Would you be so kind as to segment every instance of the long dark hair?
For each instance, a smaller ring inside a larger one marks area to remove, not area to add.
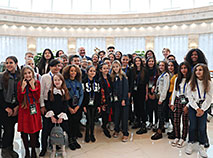
[[[144,81],[145,71],[145,66],[144,68],[142,60],[140,56],[136,56],[134,59],[133,63],[134,65],[133,70],[133,74],[136,78],[137,65],[136,67],[136,59],[139,59],[141,63],[140,68],[140,81]]]
[[[195,91],[195,89],[197,81],[197,77],[195,73],[196,73],[196,69],[199,65],[200,66],[203,68],[203,80],[202,80],[204,87],[204,91],[207,93],[209,90],[209,86],[210,82],[208,81],[211,81],[210,73],[208,68],[206,64],[198,63],[198,64],[194,66],[192,76],[190,82],[190,86],[192,91]]]
[[[2,79],[4,86],[5,89],[8,89],[8,84],[10,76],[9,77],[10,72],[7,70],[6,70],[3,75]],[[19,82],[20,79],[20,69],[18,65],[17,65],[16,72],[15,70],[16,77]],[[5,61],[7,61],[9,59],[13,60],[16,65],[18,62],[18,59],[14,56],[8,56]]]
[[[196,48],[197,49],[191,49],[187,54],[185,58],[185,59],[190,65],[191,66],[193,67],[194,66],[198,63],[202,63],[207,65],[207,60],[204,54],[200,49]],[[197,63],[194,64],[191,58],[193,52],[197,52],[198,58]]]
[[[156,64],[156,58],[155,53],[151,50],[147,50],[145,54],[145,58],[146,60],[150,57],[147,57],[147,56],[150,51],[153,55],[153,57]]]
[[[154,60],[154,64],[153,69],[156,69],[157,65],[156,61],[154,57],[148,57],[146,60],[146,68],[150,69],[150,67],[148,65],[149,60],[152,59]]]
[[[47,48],[47,49],[44,50],[41,58],[39,61],[38,65],[39,71],[39,72],[42,76],[45,72],[44,73],[45,68],[46,60],[44,56],[45,52],[48,51],[49,51],[51,55],[51,59],[50,57],[49,62],[53,59],[54,59],[54,56],[51,50]],[[49,71],[49,67],[48,65],[47,72]]]
[[[185,61],[186,62],[182,62],[179,66],[177,79],[175,87],[175,90],[178,91],[179,89],[179,85],[182,81],[182,80],[184,77],[182,73],[181,72],[181,68],[184,64],[187,68],[186,81],[187,84],[190,80],[191,76],[191,69],[189,63]]]

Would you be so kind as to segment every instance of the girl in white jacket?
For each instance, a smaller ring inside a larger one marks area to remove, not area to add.
[[[157,140],[162,138],[162,131],[164,124],[164,115],[163,110],[166,105],[166,99],[168,99],[167,94],[169,87],[170,81],[170,77],[168,71],[168,65],[165,61],[161,61],[159,64],[159,70],[161,74],[158,78],[156,85],[155,91],[157,95],[158,101],[158,110],[159,126],[157,132],[150,138],[153,140]]]
[[[194,67],[192,77],[189,83],[189,88],[187,89],[187,93],[189,101],[189,119],[190,123],[189,130],[189,140],[188,145],[185,150],[186,154],[192,154],[193,150],[193,144],[195,141],[195,134],[197,127],[198,129],[198,133],[199,149],[199,153],[201,157],[207,157],[207,153],[204,149],[204,145],[206,141],[205,133],[206,128],[207,116],[207,111],[210,106],[212,99],[213,89],[213,85],[211,81],[210,74],[207,65],[203,64],[198,64]]]

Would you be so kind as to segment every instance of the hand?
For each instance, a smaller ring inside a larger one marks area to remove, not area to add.
[[[197,117],[201,117],[204,113],[204,111],[200,108],[197,109],[197,114],[196,115]]]
[[[128,96],[129,99],[131,97],[131,93],[129,91]]]
[[[75,112],[73,108],[69,107],[69,110],[71,114],[74,114]]]
[[[155,88],[154,85],[151,89],[151,93],[154,93]]]
[[[22,87],[21,85],[22,91],[23,93],[25,88],[27,85],[27,83],[24,79],[22,82]]]
[[[184,114],[187,114],[188,112],[188,107],[186,106],[183,108]]]
[[[102,112],[101,111],[101,108],[100,107],[96,108],[98,109],[98,113]]]
[[[148,94],[146,94],[145,99],[146,102],[148,99]]]
[[[175,105],[169,105],[170,109],[174,112],[175,107],[173,106]]]
[[[77,105],[74,109],[74,113],[76,113],[80,107],[78,106]]]
[[[35,89],[35,79],[34,78],[30,80],[29,83],[32,89]]]
[[[61,119],[60,117],[57,122],[59,124],[61,124],[63,121],[62,117]]]
[[[19,106],[15,106],[17,107],[13,108],[13,112],[12,116],[17,116],[18,114],[18,110]]]
[[[158,101],[158,105],[161,105],[163,103],[160,101]]]
[[[125,103],[125,100],[122,100],[121,105],[123,106],[127,105]]]
[[[106,107],[104,106],[102,106],[102,111],[106,111]]]
[[[51,118],[52,123],[57,123],[57,121],[55,117],[53,115]]]
[[[86,114],[87,112],[87,110],[85,106],[83,109]]]
[[[4,110],[8,112],[8,117],[12,116],[13,112],[14,111],[10,108],[8,107]]]
[[[41,109],[40,110],[42,115],[44,115],[46,112],[47,111],[45,107],[41,107]]]

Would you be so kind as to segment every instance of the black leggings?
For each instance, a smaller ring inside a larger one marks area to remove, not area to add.
[[[37,136],[37,134],[38,132],[32,134],[28,134],[23,132],[21,132],[21,138],[22,138],[25,149],[25,150],[29,150],[29,146],[28,135],[30,136],[30,144],[33,150],[34,149],[35,149],[37,141],[38,134]]]
[[[101,115],[103,124],[102,127],[104,129],[106,129],[106,126],[108,122],[109,114],[109,109],[107,106],[105,111],[102,110],[102,111]]]
[[[145,95],[144,93],[134,92],[133,94],[134,110],[136,117],[136,121],[140,123],[141,123],[141,120],[144,124],[146,122],[147,116],[145,106]]]
[[[82,112],[80,109],[74,114],[69,113],[68,116],[69,120],[68,120],[71,133],[71,138],[77,138],[77,137],[79,130],[79,122],[81,118],[81,112]]]
[[[155,120],[154,124],[156,124],[158,121],[158,116],[157,112],[158,108],[157,99],[151,100],[153,99],[148,99],[146,103],[148,115],[149,117],[149,122],[152,123],[153,123],[153,111],[155,114]]]
[[[97,108],[94,106],[89,106],[87,107],[86,108],[87,112],[86,113],[86,120],[87,118],[86,127],[86,134],[89,135],[89,134],[92,135],[94,134],[94,129],[95,121],[95,117]]]

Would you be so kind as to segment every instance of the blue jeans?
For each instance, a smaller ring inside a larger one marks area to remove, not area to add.
[[[207,115],[207,111],[205,111],[203,115],[201,117],[197,117],[196,114],[197,113],[196,110],[191,107],[189,107],[189,119],[190,123],[189,130],[189,142],[193,143],[197,140],[195,138],[196,134],[196,130],[198,130],[198,140],[200,144],[204,145],[206,142],[206,129]]]

